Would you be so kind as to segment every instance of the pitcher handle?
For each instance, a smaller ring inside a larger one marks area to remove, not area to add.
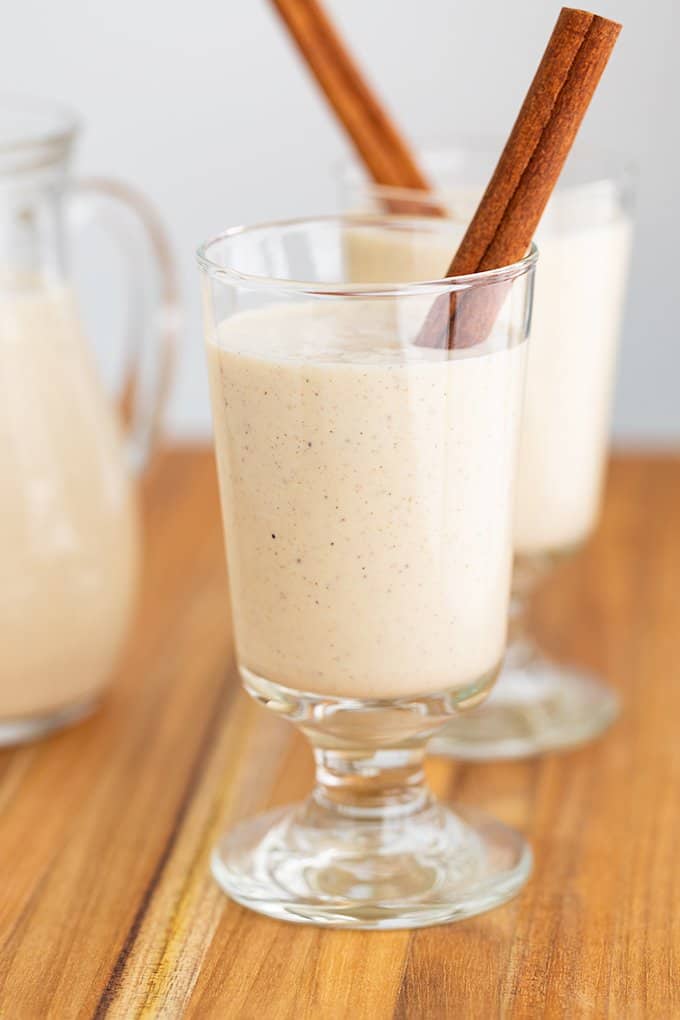
[[[171,382],[180,329],[180,306],[177,268],[165,230],[154,207],[144,195],[122,182],[106,178],[93,177],[79,180],[75,189],[76,197],[90,206],[88,212],[98,216],[101,200],[112,200],[132,212],[146,234],[159,277],[160,293],[156,306],[148,313],[143,309],[141,282],[148,271],[148,260],[122,231],[109,230],[122,250],[128,267],[128,305],[124,344],[124,372],[120,400],[121,415],[127,431],[129,461],[135,474],[143,471],[157,446]]]

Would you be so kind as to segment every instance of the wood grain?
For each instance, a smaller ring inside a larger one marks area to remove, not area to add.
[[[0,875],[0,1016],[15,1020],[89,1018],[372,1018],[514,1018],[553,1017],[668,1018],[680,1016],[680,742],[677,735],[680,710],[680,458],[620,456],[612,464],[602,524],[590,547],[556,573],[536,611],[537,624],[550,651],[598,670],[622,690],[626,712],[605,739],[582,750],[529,763],[459,766],[432,759],[430,777],[438,793],[482,806],[526,831],[536,851],[535,875],[522,895],[504,908],[458,925],[395,933],[331,932],[285,925],[250,914],[223,897],[209,877],[209,851],[219,832],[234,819],[301,796],[311,781],[310,755],[291,727],[245,699],[235,678],[213,460],[207,451],[184,449],[165,454],[144,488],[148,554],[138,621],[112,693],[96,718],[38,745],[0,753]]]

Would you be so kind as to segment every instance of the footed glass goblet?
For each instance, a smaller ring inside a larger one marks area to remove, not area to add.
[[[254,910],[290,921],[360,928],[415,927],[463,918],[502,903],[519,889],[529,873],[532,855],[520,834],[474,810],[455,810],[434,798],[424,781],[423,762],[428,740],[461,709],[483,700],[497,674],[505,646],[512,553],[512,512],[535,249],[516,265],[469,277],[401,283],[365,278],[365,260],[388,266],[392,257],[414,266],[423,244],[450,244],[450,225],[441,220],[368,216],[302,220],[227,231],[201,248],[208,363],[238,665],[247,691],[263,705],[296,723],[310,742],[316,762],[316,784],[308,800],[243,822],[227,833],[213,853],[213,874],[229,896]],[[433,304],[456,294],[458,310],[495,297],[498,313],[489,333],[460,347],[457,313],[443,347],[424,346],[421,329]]]

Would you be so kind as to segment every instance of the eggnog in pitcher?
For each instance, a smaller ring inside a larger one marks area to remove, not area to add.
[[[0,724],[61,712],[79,714],[95,699],[111,673],[128,627],[135,597],[138,557],[137,519],[120,430],[109,400],[100,385],[91,353],[82,334],[73,297],[67,287],[34,285],[0,291],[0,562],[3,566],[0,593]]]

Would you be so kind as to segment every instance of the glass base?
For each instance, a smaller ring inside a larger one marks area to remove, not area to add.
[[[463,919],[498,906],[516,894],[531,873],[532,853],[521,835],[499,822],[464,806],[455,811],[429,798],[417,812],[358,819],[355,812],[345,819],[334,806],[325,807],[314,794],[305,804],[278,809],[239,824],[224,837],[213,852],[212,869],[217,882],[232,899],[257,912],[285,921],[353,929],[386,929],[415,928]]]
[[[94,697],[38,715],[5,719],[0,719],[0,747],[6,747],[18,745],[38,740],[57,730],[71,726],[83,720],[92,714],[98,707],[101,701],[102,695],[98,692]]]
[[[463,713],[443,728],[429,746],[430,753],[466,760],[484,760],[522,758],[547,752],[568,749],[591,740],[601,734],[615,719],[619,710],[619,699],[616,693],[593,675],[537,658],[526,664],[504,668],[496,685],[486,702],[478,708]]]

